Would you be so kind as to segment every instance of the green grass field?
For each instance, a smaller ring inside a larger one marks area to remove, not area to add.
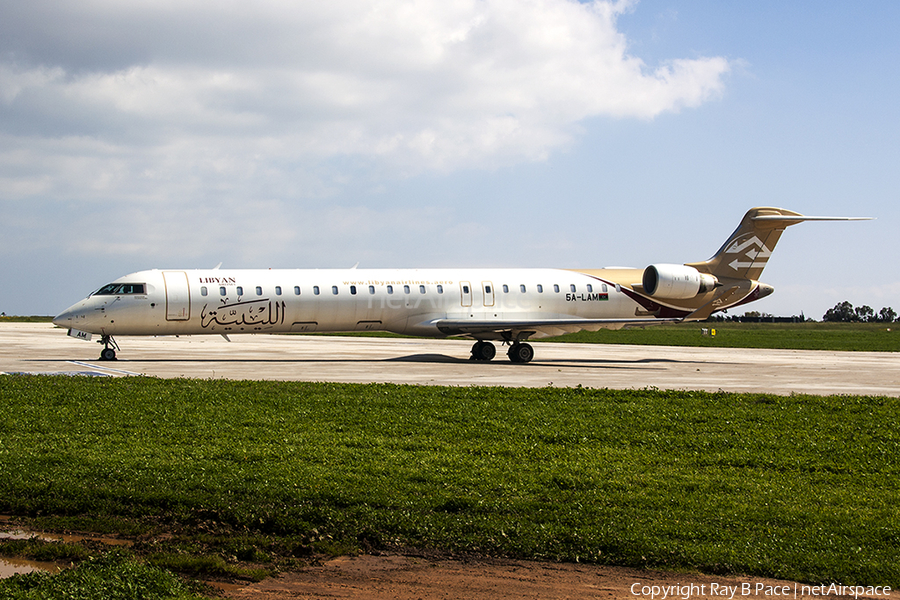
[[[165,570],[138,561],[120,552],[112,552],[105,555],[89,557],[75,568],[66,570],[57,575],[35,572],[0,581],[0,598],[7,600],[81,599],[88,600],[160,600],[164,599],[179,600],[201,600],[207,596],[199,595],[204,586],[186,582],[181,578]]]
[[[252,578],[296,565],[310,554],[352,552],[360,549],[413,547],[501,556],[749,574],[840,584],[900,585],[900,441],[898,400],[893,398],[789,396],[636,390],[453,388],[411,386],[20,376],[0,376],[0,513],[19,516],[40,527],[126,533],[141,539],[132,552],[154,566],[196,575],[210,572]]]
[[[54,317],[48,316],[0,316],[0,323],[8,322],[11,323],[51,323]]]

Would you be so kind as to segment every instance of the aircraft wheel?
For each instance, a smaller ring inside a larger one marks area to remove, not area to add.
[[[474,360],[489,361],[495,357],[496,353],[496,348],[492,343],[484,341],[478,341],[473,345],[472,352],[472,357]]]
[[[100,360],[103,361],[109,361],[116,360],[116,353],[114,349],[110,348],[105,348],[101,351]]]
[[[534,356],[534,351],[531,345],[524,343],[514,343],[509,349],[507,353],[510,360],[515,363],[520,363],[522,364],[530,362]]]

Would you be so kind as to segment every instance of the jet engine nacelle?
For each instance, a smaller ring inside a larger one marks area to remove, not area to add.
[[[717,279],[711,275],[703,273],[692,267],[684,265],[665,264],[647,266],[643,273],[642,282],[644,291],[650,296],[671,299],[689,299],[713,289],[718,283]]]

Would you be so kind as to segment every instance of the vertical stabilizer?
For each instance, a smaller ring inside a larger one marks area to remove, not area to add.
[[[741,279],[758,280],[785,228],[806,221],[832,221],[865,220],[867,217],[820,217],[806,216],[786,209],[770,207],[756,207],[746,213],[738,227],[714,256],[707,261],[688,264],[702,273],[710,273],[718,279]]]

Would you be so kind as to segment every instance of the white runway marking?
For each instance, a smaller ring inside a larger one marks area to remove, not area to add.
[[[143,374],[139,373],[117,369],[78,361],[67,361],[68,363],[83,367],[85,367],[99,371],[105,374],[116,374],[128,376],[139,376]]]

